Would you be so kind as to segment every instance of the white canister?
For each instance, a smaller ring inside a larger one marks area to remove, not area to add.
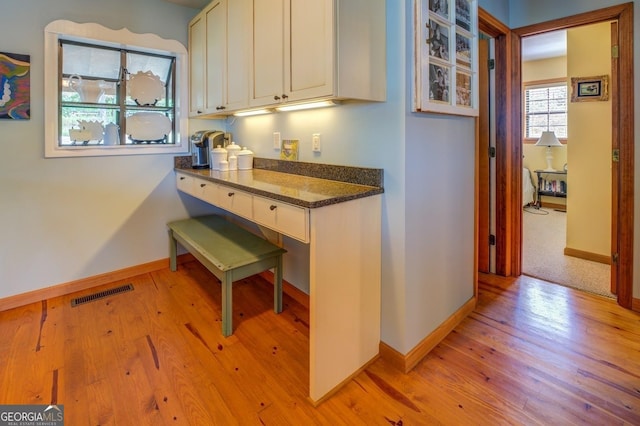
[[[245,147],[237,153],[238,163],[238,170],[248,170],[253,168],[253,157],[254,153]]]
[[[229,170],[231,171],[239,169],[238,168],[237,157],[234,155],[232,155],[228,157]]]
[[[229,171],[229,163],[227,160],[223,160],[219,162],[219,170],[222,171]]]
[[[227,150],[221,147],[221,145],[217,145],[217,147],[211,150],[211,168],[215,170],[220,170],[220,161],[227,161]]]
[[[226,146],[227,153],[229,157],[232,156],[237,156],[238,153],[241,149],[241,147],[234,142],[232,142]]]

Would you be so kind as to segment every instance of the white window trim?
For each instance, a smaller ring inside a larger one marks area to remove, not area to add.
[[[96,23],[87,23],[81,24],[65,20],[56,20],[47,25],[44,30],[44,77],[45,157],[71,157],[185,153],[189,152],[188,123],[188,53],[184,45],[178,41],[164,39],[154,34],[136,34],[127,29],[113,30]],[[58,146],[58,123],[59,106],[58,101],[58,42],[60,38],[89,42],[116,47],[130,48],[151,53],[176,55],[175,144],[133,145],[95,146]]]
[[[537,141],[538,138],[534,137],[527,137],[527,125],[526,96],[526,91],[530,89],[548,88],[553,87],[565,86],[567,90],[567,115],[568,113],[568,103],[570,99],[569,86],[565,79],[552,79],[554,80],[542,81],[532,81],[523,84],[522,97],[523,105],[522,110],[523,118],[523,135],[522,137],[524,141]],[[567,141],[568,137],[558,137],[558,139]],[[568,117],[567,119],[567,134],[568,132]]]

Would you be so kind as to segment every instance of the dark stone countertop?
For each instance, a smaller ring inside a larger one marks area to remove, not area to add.
[[[224,172],[208,169],[191,169],[191,157],[176,157],[174,163],[176,171],[233,187],[255,194],[308,208],[316,208],[383,193],[383,170],[379,169],[329,165],[254,158],[254,169]]]

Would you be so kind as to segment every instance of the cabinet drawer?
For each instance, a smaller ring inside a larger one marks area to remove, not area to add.
[[[217,198],[217,185],[212,182],[206,180],[200,179],[195,178],[193,184],[194,196],[206,202],[214,205],[218,205]]]
[[[194,196],[194,178],[180,173],[176,173],[176,183],[177,189],[181,191],[189,194]]]
[[[252,195],[243,191],[233,188],[221,185],[218,185],[216,189],[216,205],[226,210],[248,219],[252,219]]]
[[[253,196],[253,220],[258,223],[286,235],[306,243],[309,242],[309,213],[308,209],[276,201],[258,196]]]

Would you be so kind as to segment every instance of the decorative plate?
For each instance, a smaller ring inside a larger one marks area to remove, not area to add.
[[[88,132],[90,136],[89,140],[94,140],[99,141],[103,139],[104,128],[102,124],[98,121],[88,121],[82,120],[77,122],[81,129]]]
[[[135,74],[131,75],[128,84],[128,89],[130,97],[135,101],[137,105],[144,106],[153,106],[160,100],[164,98],[165,92],[163,83],[158,76],[149,71],[144,72],[140,71]]]
[[[172,130],[172,124],[170,119],[161,113],[153,112],[139,112],[127,117],[126,124],[126,131],[130,136],[133,141],[159,141],[164,139]]]

